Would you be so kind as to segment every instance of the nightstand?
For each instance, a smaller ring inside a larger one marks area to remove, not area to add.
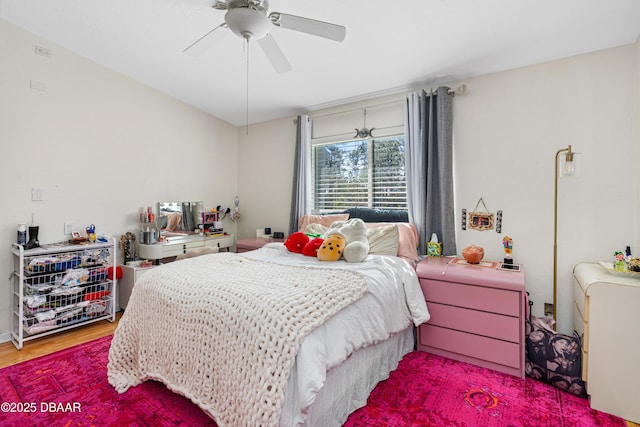
[[[122,276],[118,281],[118,302],[121,310],[127,309],[126,308],[134,286],[137,281],[141,276],[155,267],[156,266],[146,267],[135,267],[124,265],[122,265]]]
[[[418,350],[435,354],[503,372],[523,378],[525,374],[525,329],[526,299],[524,271],[502,271],[495,268],[478,265],[453,263],[451,256],[440,258],[427,258],[418,264],[417,272],[431,317],[429,321],[418,328]]]
[[[256,237],[252,238],[248,238],[240,239],[236,241],[236,252],[239,253],[246,252],[261,248],[263,246],[268,243],[275,242],[279,242],[283,243],[285,239],[277,239],[269,238]]]

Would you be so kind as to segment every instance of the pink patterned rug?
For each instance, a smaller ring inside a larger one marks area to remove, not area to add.
[[[624,420],[614,416],[590,409],[587,401],[530,378],[521,379],[506,374],[422,352],[412,352],[404,357],[396,371],[392,372],[389,379],[378,384],[370,396],[367,406],[351,414],[344,427],[367,426],[484,426],[534,426],[538,427],[581,426],[626,426]]]
[[[504,374],[420,352],[412,352],[406,356],[387,381],[380,383],[373,392],[366,407],[354,412],[344,426],[563,426],[625,426],[624,420],[590,409],[587,401],[528,378],[523,380]],[[0,370],[0,426],[215,426],[214,422],[189,400],[168,390],[158,382],[148,381],[120,395],[109,385],[106,377],[108,348],[112,337],[108,336],[94,341]]]
[[[0,426],[14,426],[18,427],[33,426],[154,426],[215,426],[214,422],[199,408],[189,400],[168,390],[164,385],[158,382],[148,381],[119,395],[107,381],[108,351],[112,336],[99,339],[0,370],[0,401],[3,406],[0,415]]]

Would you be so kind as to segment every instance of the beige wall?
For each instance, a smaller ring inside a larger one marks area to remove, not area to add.
[[[571,144],[582,158],[582,175],[560,181],[558,249],[558,329],[568,332],[572,329],[571,274],[574,264],[585,261],[611,260],[614,251],[630,245],[635,253],[640,254],[638,235],[638,92],[635,88],[639,48],[636,44],[518,69],[450,83],[451,88],[466,82],[468,92],[454,99],[455,179],[457,224],[460,224],[460,209],[473,210],[479,198],[483,198],[491,212],[502,210],[504,214],[502,233],[457,229],[458,251],[471,243],[485,247],[487,259],[498,260],[504,257],[501,241],[506,234],[514,239],[514,261],[525,264],[527,287],[534,305],[534,314],[541,315],[545,302],[553,302],[553,196],[555,151]],[[295,129],[290,118],[252,126],[249,135],[240,135],[239,195],[246,200],[239,235],[254,235],[255,228],[270,225],[276,229],[287,230]]]
[[[4,278],[0,287],[0,340],[7,340],[10,327],[9,243],[16,241],[17,222],[30,222],[33,213],[40,228],[40,242],[47,243],[65,240],[63,222],[71,220],[80,231],[93,222],[99,232],[114,236],[137,230],[137,213],[148,204],[154,207],[159,200],[203,200],[206,206],[231,203],[237,191],[237,128],[122,76],[0,20],[0,172],[2,211],[0,218],[0,241],[4,242],[5,251],[0,251],[0,277]],[[52,58],[48,59],[34,54],[35,43],[52,49]],[[33,187],[43,189],[44,202],[31,202],[31,191]],[[30,89],[30,79],[46,84],[46,92]],[[225,229],[235,232],[235,224],[225,221]]]
[[[241,218],[238,225],[238,237],[255,237],[257,228],[271,227],[273,231],[288,233],[295,145],[296,127],[293,117],[251,125],[247,131],[244,127],[238,129],[238,192],[240,199]]]
[[[637,38],[635,45],[635,94],[636,92],[635,103],[633,111],[633,115],[635,122],[636,133],[635,138],[638,149],[637,150],[637,155],[636,164],[640,166],[640,37]],[[639,221],[637,232],[640,234],[640,197],[638,197],[638,223]],[[638,185],[640,189],[640,172],[637,171]],[[640,242],[640,236],[639,234],[637,242]],[[640,250],[637,249],[638,255],[640,255]]]
[[[35,213],[43,242],[63,240],[63,221],[71,221],[80,228],[94,222],[100,232],[116,236],[137,229],[136,215],[140,208],[163,199],[203,199],[208,206],[231,204],[236,193],[240,199],[241,221],[224,225],[240,237],[255,236],[255,229],[270,226],[275,232],[288,230],[295,130],[292,117],[251,125],[249,129],[233,127],[10,25],[0,20],[0,142],[1,146],[0,171],[3,214],[0,218],[2,239],[7,245],[15,240],[16,224]],[[457,229],[458,249],[473,243],[484,246],[489,260],[502,258],[501,238],[509,234],[514,240],[514,259],[526,266],[527,287],[534,302],[534,314],[541,314],[543,303],[552,301],[553,187],[553,159],[555,151],[570,144],[583,158],[582,176],[561,182],[559,216],[559,329],[571,330],[571,269],[578,262],[610,259],[614,251],[629,245],[639,255],[638,149],[640,89],[638,85],[640,46],[636,44],[457,82],[441,82],[454,87],[466,82],[468,92],[454,100],[456,216],[462,208],[473,209],[481,196],[491,211],[504,210],[503,234]],[[0,298],[0,340],[9,329],[9,298]],[[36,42],[54,50],[51,60],[32,54]],[[0,274],[8,278],[10,257],[7,249],[0,264]],[[31,202],[33,187],[44,189],[44,202]],[[47,92],[29,89],[29,80],[47,83]],[[4,292],[9,296],[9,281],[5,281]]]
[[[629,245],[639,254],[638,239],[637,116],[632,115],[638,94],[633,89],[636,63],[634,46],[626,46],[468,80],[469,92],[454,102],[456,185],[456,207],[472,210],[481,196],[492,211],[504,210],[503,233],[468,231],[457,233],[459,249],[473,243],[483,246],[491,259],[502,259],[501,239],[505,234],[514,238],[514,261],[525,264],[528,289],[534,302],[534,314],[542,314],[544,303],[553,301],[553,201],[555,152],[571,144],[574,151],[581,153],[582,176],[561,179],[559,183],[558,218],[558,328],[566,332],[572,330],[572,268],[577,262],[611,260],[614,252]]]

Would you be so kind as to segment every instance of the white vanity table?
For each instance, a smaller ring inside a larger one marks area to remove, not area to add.
[[[203,202],[173,202],[159,202],[157,220],[143,221],[142,219],[145,212],[141,213],[141,237],[138,244],[138,255],[139,259],[153,260],[155,265],[150,267],[143,267],[127,265],[122,265],[123,275],[118,284],[119,305],[121,309],[126,309],[130,296],[137,281],[142,275],[154,268],[162,260],[186,254],[189,250],[203,248],[216,248],[229,251],[235,244],[234,236],[229,234],[219,235],[192,233],[182,230],[209,229],[204,226],[212,224],[202,224],[205,218],[203,212]],[[142,231],[154,232],[145,240]],[[162,237],[162,241],[153,242],[159,233]],[[146,241],[150,244],[140,243]]]
[[[204,247],[216,247],[220,249],[228,249],[234,246],[234,235],[214,236],[202,235],[198,234],[166,233],[162,232],[166,240],[162,242],[158,242],[148,245],[139,243],[138,250],[139,257],[143,259],[158,260],[165,258],[177,256],[181,254],[186,254],[187,250]]]
[[[590,396],[590,404],[592,408],[612,414],[636,423],[640,423],[640,402],[638,391],[640,380],[640,338],[640,279],[613,275],[597,263],[580,263],[574,267],[574,329],[583,336],[583,367],[582,378],[587,384],[587,392]]]
[[[235,243],[233,235],[215,236],[208,236],[196,234],[186,235],[172,235],[172,233],[166,233],[165,241],[152,244],[138,244],[138,250],[139,258],[158,261],[167,258],[172,258],[182,254],[186,254],[187,250],[206,247],[216,248],[229,250]],[[149,267],[143,267],[124,265],[122,267],[123,274],[121,278],[118,282],[119,288],[118,292],[119,302],[120,309],[126,309],[130,297],[136,282],[142,275],[156,267],[156,265]]]

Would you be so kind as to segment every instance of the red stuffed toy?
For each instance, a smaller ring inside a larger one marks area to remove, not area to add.
[[[325,239],[319,238],[314,238],[309,241],[304,247],[302,251],[302,255],[308,256],[317,257],[317,254],[318,250],[321,246],[324,240]]]
[[[302,253],[303,248],[309,241],[309,237],[305,234],[301,232],[294,232],[287,239],[284,244],[287,249],[291,252],[296,253]]]
[[[119,279],[121,278],[123,273],[122,270],[121,266],[116,266],[114,270],[114,267],[108,267],[107,271],[107,275],[110,280],[113,280],[114,278]]]

